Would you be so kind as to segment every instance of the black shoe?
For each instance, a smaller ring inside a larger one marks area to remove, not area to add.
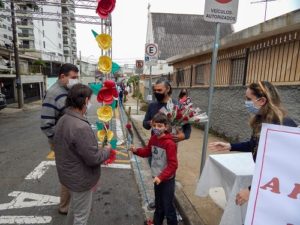
[[[154,210],[155,208],[155,202],[150,202],[147,207],[149,211],[150,210]]]
[[[67,215],[68,213],[69,212],[65,212],[58,210],[58,213],[62,215]]]

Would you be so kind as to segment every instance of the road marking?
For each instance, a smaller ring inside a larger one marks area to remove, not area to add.
[[[40,179],[46,172],[49,168],[51,166],[55,166],[55,161],[42,161],[32,172],[25,177],[26,180],[36,179]]]
[[[60,197],[55,196],[38,194],[26,192],[15,191],[8,194],[8,196],[13,197],[15,197],[11,202],[7,203],[0,204],[0,210],[14,209],[19,208],[38,207],[43,206],[58,205],[60,201]]]
[[[46,224],[51,222],[52,218],[53,217],[47,216],[0,216],[0,224]]]
[[[131,169],[131,165],[129,164],[118,164],[114,163],[112,164],[104,165],[100,166],[106,168],[110,168],[125,169]]]

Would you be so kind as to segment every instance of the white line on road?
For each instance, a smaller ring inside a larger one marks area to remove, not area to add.
[[[60,198],[55,196],[38,194],[26,192],[15,191],[10,193],[9,192],[8,196],[13,197],[15,197],[11,202],[7,203],[0,204],[0,210],[3,210],[20,208],[37,207],[54,205],[58,205],[60,201]]]
[[[0,216],[0,224],[46,224],[51,222],[52,218],[53,217],[47,216]]]
[[[129,164],[120,164],[112,163],[114,164],[102,165],[100,166],[106,168],[110,168],[125,169],[131,169],[131,165]]]
[[[49,168],[51,166],[55,166],[55,161],[42,161],[32,172],[25,177],[26,180],[36,179],[40,179],[46,172]]]

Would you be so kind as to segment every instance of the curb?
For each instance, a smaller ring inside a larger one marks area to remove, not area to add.
[[[205,224],[198,214],[194,207],[178,184],[176,184],[175,199],[175,204],[178,210],[182,217],[185,224],[188,225],[205,225]],[[146,140],[148,139],[144,134],[141,129],[139,125],[137,125],[135,121],[130,118],[130,120],[135,131],[139,139],[144,147],[146,144]]]

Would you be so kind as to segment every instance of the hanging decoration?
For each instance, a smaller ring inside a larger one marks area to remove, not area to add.
[[[111,35],[104,33],[98,34],[96,31],[92,30],[92,32],[99,47],[103,53],[99,58],[98,64],[98,68],[99,72],[103,74],[103,79],[106,78],[103,84],[90,84],[91,90],[92,88],[94,94],[97,96],[97,100],[102,106],[97,109],[98,120],[96,124],[98,132],[97,133],[97,137],[104,147],[109,142],[113,150],[112,150],[109,158],[103,164],[108,164],[112,163],[116,160],[116,156],[117,140],[114,136],[113,131],[109,129],[109,123],[111,122],[113,115],[113,111],[116,107],[116,99],[118,99],[118,92],[116,88],[116,83],[113,81],[108,79],[109,75],[114,73],[114,71],[118,71],[121,67],[117,64],[112,62],[111,56],[112,40]],[[116,0],[98,0],[96,12],[100,17],[102,19],[108,19],[111,13],[115,7]],[[106,21],[101,25],[110,26],[111,28],[111,21]]]
[[[97,14],[101,17],[100,18],[104,19],[108,18],[109,14],[114,10],[115,6],[116,0],[98,0],[98,5],[96,10]]]

